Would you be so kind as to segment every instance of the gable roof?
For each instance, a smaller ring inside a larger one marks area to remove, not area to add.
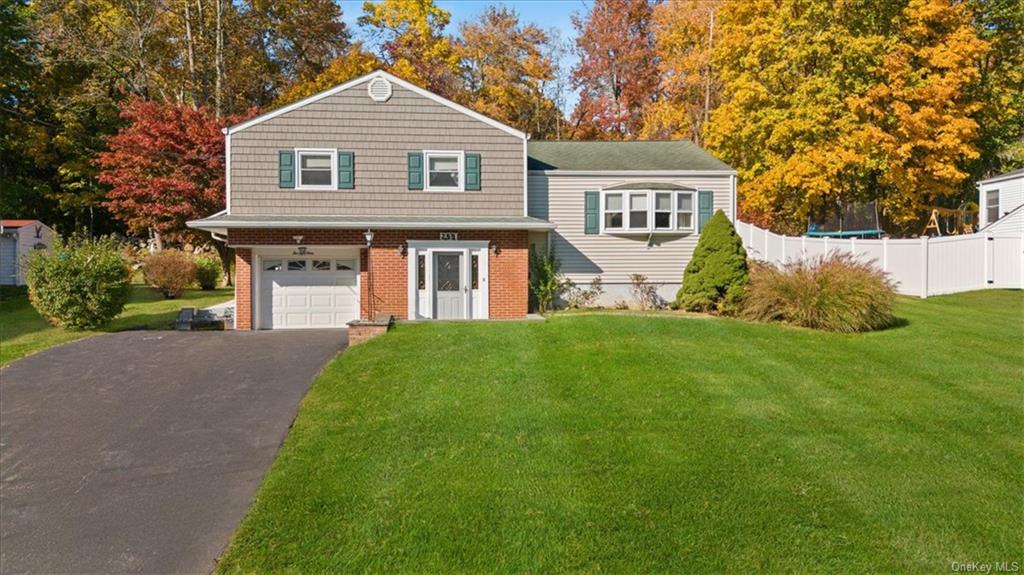
[[[236,125],[225,128],[224,133],[230,135],[320,100],[362,84],[378,77],[382,77],[395,84],[489,125],[524,140],[528,138],[526,134],[493,119],[476,112],[404,80],[382,70],[377,70],[371,73],[352,80],[293,103],[271,111]]]
[[[1010,179],[1014,179],[1018,177],[1024,177],[1024,168],[997,175],[977,182],[977,184],[988,184]]]
[[[528,170],[540,171],[666,171],[677,172],[700,171],[720,171],[726,173],[734,173],[733,169],[687,139],[675,141],[532,141],[528,143]]]

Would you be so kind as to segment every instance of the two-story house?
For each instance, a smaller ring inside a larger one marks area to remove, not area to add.
[[[640,273],[661,284],[666,299],[674,295],[703,223],[716,209],[735,214],[735,171],[688,142],[528,142],[527,135],[380,70],[226,129],[227,210],[189,224],[236,248],[236,329],[343,327],[349,321],[385,313],[404,319],[517,319],[528,312],[528,256],[531,245],[552,249],[567,276],[581,284],[600,274],[608,291],[605,302],[628,297],[629,274]]]

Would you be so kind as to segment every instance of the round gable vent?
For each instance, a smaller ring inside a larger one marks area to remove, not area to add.
[[[375,101],[380,102],[385,102],[392,96],[392,85],[386,78],[378,77],[369,82],[368,87],[369,96]]]

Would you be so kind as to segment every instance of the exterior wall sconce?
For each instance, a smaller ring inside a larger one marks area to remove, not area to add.
[[[496,256],[500,254],[501,253],[501,249],[497,243],[498,242],[493,242],[495,243],[491,243],[490,248],[491,253]]]
[[[371,247],[374,236],[374,232],[372,230],[368,229],[364,234],[364,235],[366,242],[367,247]]]
[[[405,257],[408,253],[407,244],[403,242],[399,244],[398,249],[399,254],[401,257]]]

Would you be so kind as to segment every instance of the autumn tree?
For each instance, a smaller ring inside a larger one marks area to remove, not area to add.
[[[702,143],[702,130],[720,100],[721,84],[714,72],[712,64],[716,17],[723,0],[670,0],[653,8],[653,29],[660,76],[658,99],[649,103],[645,109],[641,134],[644,139],[691,139],[698,144]]]
[[[587,16],[574,15],[573,24],[578,34],[576,41],[579,62],[573,70],[573,87],[579,90],[579,100],[573,114],[574,139],[635,139],[643,129],[643,109],[656,99],[658,92],[658,60],[655,52],[652,25],[652,3],[648,0],[596,0]]]
[[[791,233],[803,231],[809,213],[844,203],[881,199],[887,218],[899,227],[908,227],[922,205],[958,186],[966,174],[957,166],[974,156],[970,92],[972,60],[984,49],[970,29],[966,6],[946,0],[917,0],[877,3],[807,3],[796,0],[728,1],[720,10],[720,34],[714,61],[723,81],[723,104],[712,114],[706,145],[741,172],[740,215],[749,221]]]
[[[354,42],[349,48],[347,52],[337,58],[328,65],[326,69],[313,79],[298,82],[290,86],[283,91],[275,104],[279,106],[293,102],[339,85],[383,67],[383,63],[375,56],[364,49],[361,42]]]
[[[380,47],[379,57],[386,67],[396,75],[438,94],[449,98],[455,95],[455,83],[458,71],[458,57],[454,52],[451,39],[443,33],[451,18],[450,13],[436,5],[433,0],[382,0],[378,2],[365,1],[363,5],[363,14],[358,21]]]
[[[988,44],[977,36],[971,24],[971,13],[967,5],[946,0],[911,0],[899,17],[898,31],[887,39],[887,49],[876,69],[877,79],[861,97],[851,97],[848,101],[860,120],[854,129],[852,140],[862,149],[871,150],[877,183],[884,194],[880,198],[890,220],[897,225],[916,223],[939,198],[957,195],[967,177],[964,165],[978,156],[978,124],[972,116],[982,106],[971,94],[980,77],[975,63],[987,53]]]
[[[556,137],[561,112],[544,90],[556,79],[556,64],[545,50],[550,40],[547,32],[532,24],[522,25],[516,12],[508,8],[489,6],[479,20],[462,24],[455,52],[460,61],[463,86],[456,100],[479,112],[538,138]]]
[[[190,230],[185,225],[187,221],[206,217],[225,208],[225,164],[223,127],[242,118],[217,119],[207,107],[194,108],[188,105],[147,101],[132,97],[123,105],[121,115],[127,125],[106,140],[110,150],[100,154],[96,161],[99,181],[111,187],[103,204],[114,216],[125,224],[131,234],[151,234],[158,242],[191,240],[201,243],[209,242],[208,236]],[[225,272],[229,263],[228,249],[221,242],[213,242],[221,256]]]

